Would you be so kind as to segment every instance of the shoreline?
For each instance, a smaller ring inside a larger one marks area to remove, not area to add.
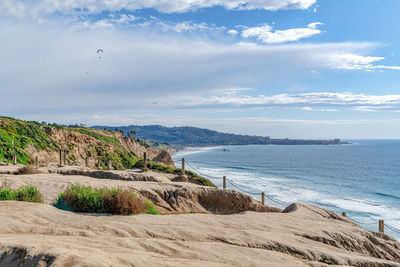
[[[186,146],[182,149],[178,151],[175,147],[175,152],[170,154],[173,156],[179,153],[192,150],[201,149],[205,149],[209,148],[210,150],[214,148],[233,147],[254,146],[340,146],[357,145],[357,143],[346,143],[344,144],[294,144],[253,144],[233,145],[220,145],[200,146]]]
[[[376,231],[378,219],[383,219],[396,228],[400,228],[399,216],[393,216],[400,213],[400,207],[398,199],[388,198],[387,195],[396,195],[383,189],[362,191],[363,184],[348,184],[345,174],[341,180],[325,178],[319,172],[311,173],[307,169],[307,174],[298,174],[294,171],[287,171],[284,162],[280,168],[271,166],[265,168],[249,166],[242,162],[229,163],[230,154],[209,150],[182,155],[194,167],[202,173],[218,186],[222,187],[221,177],[225,176],[244,187],[244,190],[259,194],[263,192],[283,202],[302,202],[330,209],[339,213],[344,212],[361,222],[366,223],[365,228]],[[233,158],[249,157],[247,153],[242,155],[240,151],[248,151],[251,149],[238,145]],[[368,148],[364,142],[353,146],[340,146],[343,151],[353,150],[357,147]],[[306,150],[307,151],[320,151],[317,146],[311,147],[305,146],[298,151]],[[285,151],[292,151],[290,147],[275,146],[275,151],[281,151],[280,147]],[[180,155],[173,155],[175,162],[179,165]],[[400,234],[392,232],[395,237],[400,239]],[[276,155],[266,148],[265,153]],[[264,152],[263,146],[257,146]],[[322,149],[322,151],[332,151],[329,149]],[[231,186],[227,183],[229,188],[237,189]],[[254,198],[260,200],[259,195]],[[219,157],[226,158],[220,161]],[[349,181],[355,183],[356,179]],[[193,170],[188,165],[188,169]],[[340,178],[340,174],[335,174]],[[343,185],[348,186],[343,189]]]

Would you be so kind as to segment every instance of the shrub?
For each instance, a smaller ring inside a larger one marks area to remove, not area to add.
[[[104,213],[109,213],[123,215],[137,214],[142,213],[159,214],[150,201],[137,197],[134,192],[115,188],[110,189],[106,188],[96,189],[91,187],[79,185],[71,185],[65,192],[60,194],[53,206],[65,210],[69,210],[79,212]]]
[[[10,188],[0,188],[0,200],[15,200],[13,194],[13,190]]]
[[[154,207],[153,203],[148,200],[144,200],[138,197],[133,193],[125,190],[118,190],[115,195],[107,195],[106,198],[106,203],[105,203],[108,208],[109,212],[115,214],[127,215],[132,214],[146,213],[153,214],[159,214],[157,210]]]
[[[42,203],[43,201],[42,197],[37,187],[35,186],[23,186],[15,190],[10,189],[12,188],[6,187],[1,187],[0,190],[0,200],[13,200],[18,201],[33,202]]]
[[[31,166],[25,166],[18,169],[18,170],[14,172],[15,175],[19,175],[32,174],[37,174],[42,172],[38,170]]]

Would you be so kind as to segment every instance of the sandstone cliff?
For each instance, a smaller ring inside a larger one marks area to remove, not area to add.
[[[58,126],[50,126],[34,122],[21,121],[10,118],[0,117],[0,162],[10,161],[15,152],[17,155],[17,161],[22,164],[37,163],[40,165],[56,165],[60,163],[59,154],[59,150],[65,150],[65,163],[68,165],[76,165],[85,166],[88,157],[88,167],[96,167],[99,159],[102,168],[106,168],[109,159],[112,160],[114,169],[124,169],[132,167],[145,151],[150,159],[155,157],[159,154],[158,150],[143,145],[143,142],[139,142],[133,138],[123,137],[120,132],[114,132],[99,130],[88,128],[69,128]]]

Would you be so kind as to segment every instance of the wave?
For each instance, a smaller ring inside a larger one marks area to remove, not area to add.
[[[346,172],[339,172],[335,169],[331,171],[318,171],[324,170],[326,166],[311,164],[306,160],[301,160],[295,164],[287,164],[286,159],[278,153],[277,157],[281,156],[281,160],[272,162],[268,160],[241,161],[241,157],[247,157],[249,151],[236,149],[232,151],[241,155],[232,153],[232,164],[229,163],[230,158],[223,157],[223,160],[210,153],[213,157],[208,157],[208,153],[193,157],[187,156],[188,162],[218,186],[222,187],[222,176],[225,176],[239,187],[249,192],[258,193],[265,192],[266,196],[276,199],[280,202],[284,202],[288,204],[295,202],[303,202],[332,210],[338,213],[345,212],[352,218],[361,222],[376,222],[370,226],[360,225],[371,230],[377,230],[377,223],[379,219],[384,219],[387,224],[400,230],[400,197],[390,192],[373,191],[373,180],[365,180],[364,172],[358,173],[363,164],[352,166],[358,162],[350,161],[348,167],[351,175],[347,175]],[[187,151],[194,154],[208,152],[218,148],[203,148]],[[265,204],[285,208],[266,197]],[[330,164],[343,164],[341,160],[334,160],[343,154],[338,154]],[[260,195],[252,195],[255,199],[260,200]],[[238,190],[227,183],[228,188]],[[396,237],[400,238],[400,235],[392,234]],[[363,150],[356,153],[365,153]],[[299,154],[300,158],[305,154]]]
[[[218,146],[215,146],[217,147],[196,147],[188,148],[182,151],[180,151],[173,155],[173,158],[176,159],[180,158],[184,156],[190,155],[207,152],[211,150],[215,150],[222,147]]]
[[[224,168],[230,169],[245,170],[251,170],[249,168],[243,167],[239,167],[227,166]]]
[[[400,197],[398,196],[393,195],[389,194],[387,194],[379,192],[375,192],[374,194],[379,196],[388,197],[386,198],[391,198],[395,199],[400,200]]]
[[[223,182],[219,179],[225,175],[238,186],[246,191],[257,193],[265,192],[269,196],[288,205],[295,202],[301,202],[315,205],[330,209],[339,213],[343,211],[361,221],[378,221],[378,219],[383,218],[389,222],[395,227],[400,227],[400,210],[389,205],[384,205],[377,201],[360,198],[354,198],[344,197],[327,191],[311,189],[304,185],[294,185],[292,179],[275,177],[266,177],[260,174],[248,172],[246,168],[219,168],[199,167],[200,171],[210,176],[216,176],[217,179],[216,184],[221,186]],[[266,199],[267,204],[277,206],[277,203]],[[252,196],[256,199],[260,200],[260,196]]]

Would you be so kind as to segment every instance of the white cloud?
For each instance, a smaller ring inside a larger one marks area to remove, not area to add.
[[[338,54],[333,56],[331,63],[334,68],[343,69],[362,69],[369,68],[373,62],[379,61],[385,59],[382,57],[362,56],[349,53],[345,53],[341,54]]]
[[[153,17],[152,21],[149,21],[150,25],[154,25],[160,27],[162,30],[167,31],[173,31],[179,33],[183,32],[204,31],[216,31],[220,30],[224,31],[226,27],[219,27],[215,25],[210,25],[206,23],[194,23],[191,21],[183,21],[175,23],[169,22],[164,22],[159,20]]]
[[[124,14],[111,14],[107,17],[103,18],[99,20],[87,19],[83,20],[75,19],[70,20],[71,28],[84,29],[116,28],[122,29],[120,28],[127,27],[131,30],[142,28],[148,28],[154,30],[166,31],[179,33],[188,32],[203,32],[207,31],[210,33],[219,31],[224,32],[226,29],[222,26],[217,26],[213,24],[201,23],[195,23],[191,21],[182,21],[178,22],[162,21],[156,17],[152,16],[148,18]]]
[[[209,105],[216,106],[220,105],[231,106],[279,106],[277,107],[287,106],[306,105],[298,109],[309,111],[313,110],[320,111],[337,111],[334,109],[324,109],[311,107],[308,105],[340,106],[369,105],[355,107],[354,110],[374,110],[392,108],[392,107],[386,105],[400,105],[400,95],[372,95],[348,93],[313,92],[315,93],[291,94],[280,94],[268,96],[262,95],[255,96],[240,94],[226,94],[219,96],[194,97],[192,96],[184,97],[182,102],[187,106],[205,106]]]
[[[95,113],[93,114],[85,114],[81,116],[70,116],[66,119],[60,120],[55,117],[51,114],[46,114],[45,120],[48,122],[57,121],[67,124],[74,124],[78,122],[84,122],[88,125],[105,125],[116,126],[156,124],[172,127],[187,126],[203,127],[223,131],[237,132],[240,128],[242,131],[238,133],[251,134],[256,134],[251,130],[258,125],[263,125],[292,126],[297,125],[306,126],[316,125],[314,126],[329,125],[355,125],[376,124],[378,125],[400,123],[399,119],[311,119],[297,119],[275,118],[264,116],[250,116],[236,117],[224,116],[221,121],[221,118],[197,117],[194,120],[192,116],[185,114],[169,116],[162,114],[139,114],[125,115],[105,113]],[[22,119],[33,120],[37,119],[35,116],[27,115]],[[314,138],[306,133],[304,138]],[[264,135],[269,134],[265,132],[257,133]],[[275,136],[281,138],[284,136]],[[230,128],[230,130],[225,129]]]
[[[0,114],[36,113],[40,116],[47,113],[60,114],[95,112],[103,111],[112,112],[131,110],[145,110],[168,109],[187,103],[193,106],[197,103],[204,105],[264,105],[270,103],[276,104],[289,102],[300,103],[302,98],[313,99],[311,95],[307,96],[280,95],[272,96],[251,96],[255,91],[244,92],[242,88],[258,88],[265,84],[286,81],[295,82],[299,76],[310,75],[309,70],[335,69],[345,64],[337,58],[338,54],[360,54],[375,47],[372,43],[295,44],[268,46],[251,43],[232,44],[199,38],[195,35],[183,36],[147,29],[131,31],[111,30],[107,28],[97,28],[93,24],[88,30],[46,27],[40,28],[36,25],[17,24],[13,26],[0,28],[0,39],[7,42],[0,42],[2,61],[0,65],[1,97],[8,100],[0,105]],[[214,90],[223,88],[235,88],[224,95],[206,98],[190,99],[186,102],[179,97],[190,95],[205,95],[216,94]],[[340,96],[329,96],[316,95],[315,102],[325,98],[327,103]],[[369,60],[364,62],[355,56],[354,64],[373,64]],[[96,52],[100,47],[105,51],[100,61]],[[347,65],[352,57],[341,58]],[[154,101],[159,102],[158,108],[151,105]],[[320,108],[308,104],[311,108]],[[379,97],[375,100],[384,101]],[[365,101],[358,104],[363,106]]]
[[[388,106],[384,105],[382,106],[357,106],[353,108],[353,110],[358,111],[366,111],[370,112],[385,111],[389,110],[392,111],[396,107],[392,106]],[[393,103],[391,104],[395,104],[397,103]]]
[[[9,16],[14,16],[19,18],[32,17],[38,17],[57,12],[65,14],[82,10],[87,13],[95,13],[103,11],[116,11],[124,9],[127,10],[136,10],[148,8],[153,8],[161,12],[170,13],[180,13],[198,9],[216,6],[221,6],[228,9],[250,10],[255,9],[275,10],[284,9],[307,9],[318,1],[316,0],[111,0],[68,0],[0,0],[0,17]]]
[[[255,37],[262,42],[272,44],[288,42],[297,41],[301,39],[310,37],[321,33],[321,31],[316,27],[323,24],[316,21],[316,23],[311,23],[305,28],[296,28],[284,30],[279,30],[271,31],[274,29],[270,25],[266,25],[255,27],[248,27],[242,31],[241,36],[245,38]]]
[[[228,34],[233,36],[238,34],[238,31],[236,30],[230,29],[232,30],[228,30],[227,32]]]

